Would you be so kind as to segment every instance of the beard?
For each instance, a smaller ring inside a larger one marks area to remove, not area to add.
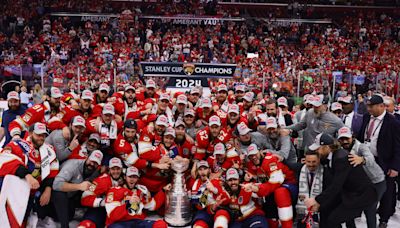
[[[267,134],[269,138],[273,139],[277,139],[279,137],[278,133],[270,133],[268,134]]]
[[[35,148],[38,149],[44,144],[44,140],[43,142],[40,142],[34,139],[36,138],[32,137],[31,136],[31,140]]]
[[[227,184],[226,183],[225,187],[228,193],[232,196],[232,195],[237,196],[239,195],[240,191],[240,185],[239,187],[238,185],[236,190],[232,190],[232,188]]]
[[[85,163],[84,170],[84,176],[88,176],[92,175],[95,171],[96,170],[95,167],[89,164],[87,166]]]
[[[9,110],[14,111],[18,110],[19,108],[19,106],[15,105],[10,105],[8,106]]]

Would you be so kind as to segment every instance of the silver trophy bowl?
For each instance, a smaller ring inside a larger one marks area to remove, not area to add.
[[[170,226],[179,227],[186,226],[191,223],[192,217],[190,201],[187,191],[186,186],[184,173],[188,168],[189,164],[188,161],[182,160],[174,160],[171,165],[172,169],[175,171],[172,184],[172,189],[168,193],[166,199],[166,207],[165,220]]]

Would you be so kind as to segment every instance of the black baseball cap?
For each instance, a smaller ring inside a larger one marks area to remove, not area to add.
[[[367,100],[367,105],[371,105],[382,104],[384,103],[384,100],[382,96],[377,94],[373,95],[372,95],[370,99]]]
[[[124,128],[128,128],[137,129],[137,124],[135,120],[133,119],[127,119],[124,123]]]
[[[320,133],[322,134],[317,135],[313,144],[309,146],[309,150],[310,150],[314,151],[318,149],[322,146],[326,145],[330,145],[334,144],[334,139],[331,135],[324,133]]]

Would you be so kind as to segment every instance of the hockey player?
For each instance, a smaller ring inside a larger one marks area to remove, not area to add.
[[[36,203],[35,208],[39,218],[44,218],[50,209],[47,205],[49,204],[51,195],[53,182],[55,177],[59,171],[59,163],[56,158],[56,154],[52,146],[46,143],[45,140],[47,133],[46,125],[42,123],[37,123],[30,127],[29,135],[26,138],[26,140],[18,139],[7,144],[0,155],[0,190],[1,188],[2,179],[7,175],[11,174],[25,179],[33,190],[38,190],[36,194],[40,196]],[[35,201],[32,200],[28,205],[28,210],[34,205],[30,205]],[[34,194],[30,196],[33,198]]]
[[[229,102],[227,98],[228,96],[228,89],[226,85],[224,84],[222,84],[218,86],[217,90],[216,101],[213,105],[213,110],[218,111],[216,110],[221,110],[227,113],[228,111]]]
[[[117,114],[121,116],[126,120],[129,113],[129,117],[133,119],[139,119],[141,116],[142,107],[145,106],[143,102],[137,100],[135,96],[136,96],[135,89],[133,86],[127,85],[129,86],[125,87],[124,94],[122,98],[116,98],[116,101],[114,102],[114,106]]]
[[[202,130],[197,133],[196,138],[196,152],[194,155],[194,160],[203,160],[208,158],[214,151],[214,145],[219,142],[224,143],[228,142],[230,140],[230,136],[221,126],[221,121],[219,117],[217,116],[211,116],[209,122],[209,126]]]
[[[278,217],[283,228],[291,228],[293,225],[292,198],[297,194],[297,186],[295,176],[292,170],[291,170],[284,164],[280,161],[278,157],[269,152],[268,151],[264,157],[254,143],[253,145],[249,146],[247,153],[248,161],[246,165],[247,171],[245,178],[248,181],[254,181],[257,183],[249,183],[244,186],[247,191],[255,192],[260,197],[264,197],[269,196],[264,204],[264,211],[266,211],[268,220],[270,227],[278,227],[278,223],[274,219]]]
[[[138,146],[139,155],[140,157],[145,156],[143,157],[147,156],[145,154],[151,151],[152,147],[157,145],[160,144],[162,138],[161,138],[164,133],[165,129],[169,126],[167,117],[164,115],[160,115],[155,122],[155,124],[151,123],[144,129],[143,130],[140,136]]]
[[[185,133],[185,123],[179,118],[175,123],[175,130],[176,136],[175,140],[176,146],[178,150],[178,155],[184,158],[186,158],[190,159],[192,156],[195,148],[195,144],[193,139]]]
[[[227,193],[229,197],[229,204],[226,206],[220,206],[217,210],[214,217],[215,217],[214,226],[216,228],[221,228],[234,227],[241,227],[264,228],[268,226],[264,213],[261,209],[258,203],[258,196],[250,192],[245,190],[240,184],[240,179],[238,171],[233,168],[229,168],[226,173],[226,182],[225,180],[224,188]]]
[[[79,225],[80,228],[104,227],[106,218],[105,201],[105,197],[107,192],[113,187],[120,186],[123,184],[122,167],[122,161],[118,158],[112,158],[109,162],[109,173],[106,173],[96,178],[92,183],[88,190],[84,191],[82,195],[81,201],[81,205],[89,208],[84,215],[84,219]]]
[[[175,145],[174,141],[175,137],[175,130],[169,126],[165,131],[162,139],[162,143],[156,146],[152,147],[151,151],[140,155],[140,159],[141,158],[147,161],[148,167],[145,173],[141,179],[140,184],[147,186],[151,193],[160,191],[169,181],[170,175],[170,164],[173,158],[178,157],[178,150]],[[154,164],[158,164],[162,164],[156,168],[152,168]]]
[[[89,90],[84,90],[82,93],[79,104],[79,109],[76,109],[71,106],[67,106],[63,109],[63,113],[62,120],[64,124],[68,125],[75,116],[81,116],[86,120],[87,120],[92,117],[92,109],[93,93]]]
[[[210,169],[209,164],[205,161],[199,161],[196,165],[196,177],[189,180],[188,185],[190,192],[191,201],[197,211],[195,213],[194,218],[191,225],[195,228],[209,228],[213,227],[214,214],[217,208],[221,205],[226,205],[230,202],[227,194],[222,188],[222,182],[220,179],[216,179],[210,180]]]
[[[105,205],[107,213],[106,225],[110,228],[121,227],[144,227],[163,228],[167,228],[167,224],[162,220],[154,221],[146,220],[146,215],[145,210],[154,211],[160,208],[165,202],[165,191],[170,189],[170,185],[166,186],[160,191],[152,197],[150,193],[145,186],[137,184],[140,176],[138,168],[132,166],[127,169],[125,179],[126,184],[122,187],[113,187],[107,193]]]
[[[238,154],[235,149],[229,144],[227,144],[228,149],[224,147],[226,146],[222,143],[217,143],[214,147],[214,151],[213,156],[208,157],[207,161],[211,169],[211,173],[212,173],[214,177],[219,177],[224,173],[230,168],[233,167],[239,169],[240,167],[240,158]]]
[[[60,113],[60,100],[62,96],[61,91],[55,87],[51,87],[51,97],[49,101],[46,101],[41,104],[37,104],[26,110],[25,114],[17,118],[9,124],[9,129],[10,135],[14,138],[18,138],[21,134],[22,131],[27,131],[30,126],[37,122],[41,122],[46,124],[50,130],[59,129],[63,129],[64,134],[69,137],[68,133],[69,129],[61,120],[57,115]]]
[[[99,133],[101,141],[100,144],[100,149],[110,155],[112,154],[111,150],[113,143],[116,139],[119,131],[122,127],[123,123],[121,122],[117,122],[114,118],[115,113],[114,106],[110,104],[105,104],[102,113],[101,117],[87,121],[86,125],[86,134],[95,133]],[[109,162],[108,160],[105,153],[105,161]]]
[[[121,159],[127,167],[134,165],[139,169],[143,169],[146,168],[146,161],[142,159],[139,159],[138,154],[137,147],[138,139],[137,130],[137,126],[136,122],[132,119],[127,119],[124,123],[124,128],[123,132],[119,134],[113,145],[113,149],[114,155]]]

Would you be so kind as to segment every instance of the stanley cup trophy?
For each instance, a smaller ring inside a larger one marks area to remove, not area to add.
[[[173,179],[172,188],[170,192],[168,192],[166,202],[166,206],[165,221],[171,226],[178,227],[185,226],[190,224],[192,218],[190,200],[186,188],[184,173],[188,168],[189,163],[187,159],[175,159],[172,163],[172,168],[175,172]]]

